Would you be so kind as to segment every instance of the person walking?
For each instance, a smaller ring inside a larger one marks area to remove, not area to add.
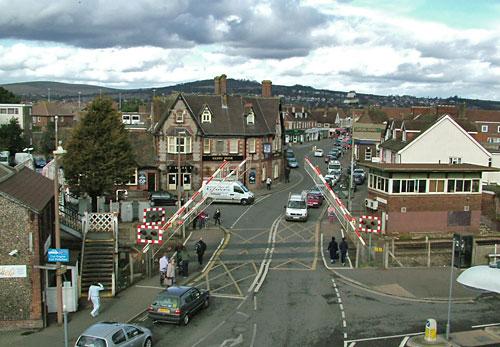
[[[189,256],[189,254],[186,247],[183,247],[183,248],[180,254],[180,257],[182,264],[183,277],[187,277],[188,275]]]
[[[216,226],[218,223],[220,227],[221,213],[219,208],[217,208],[214,214],[215,224]]]
[[[335,214],[334,212],[335,210],[333,206],[329,206],[328,209],[329,222],[332,223],[334,222]]]
[[[89,314],[93,317],[97,317],[95,316],[99,315],[100,301],[99,292],[103,290],[104,288],[102,284],[97,282],[94,282],[89,288],[88,297],[88,301],[92,301],[93,306],[93,310]]]
[[[343,266],[345,266],[346,258],[348,247],[348,245],[346,241],[345,242],[345,237],[343,237],[339,247],[340,248],[341,256],[341,261]]]
[[[175,260],[172,258],[168,264],[166,272],[166,275],[164,283],[167,287],[172,286],[175,282]]]
[[[167,268],[169,263],[169,260],[166,253],[165,253],[162,258],[160,258],[159,262],[160,280],[160,285],[163,285],[166,275]]]
[[[206,243],[205,243],[201,237],[200,237],[199,241],[195,244],[195,252],[196,252],[198,256],[198,260],[200,267],[203,263],[203,257],[207,247]]]
[[[330,256],[330,260],[332,264],[335,263],[336,259],[338,259],[338,253],[337,255],[338,249],[338,245],[336,241],[335,242],[335,237],[332,237],[331,241],[328,246],[327,250],[329,251]]]
[[[290,168],[287,164],[287,166],[285,170],[285,183],[289,183]]]
[[[267,177],[266,181],[267,189],[267,190],[271,190],[271,185],[272,181],[270,177]]]
[[[206,219],[207,213],[203,212],[205,211],[200,211],[199,216],[198,214],[199,229],[201,230],[205,224],[206,223]]]

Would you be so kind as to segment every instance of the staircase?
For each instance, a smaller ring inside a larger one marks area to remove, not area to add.
[[[114,271],[115,267],[114,239],[108,239],[96,238],[97,235],[101,236],[104,233],[95,233],[89,232],[86,236],[82,268],[81,285],[81,295],[85,297],[88,295],[88,289],[95,281],[99,282],[104,286],[104,290],[100,292],[101,297],[109,297],[114,295],[115,279]]]

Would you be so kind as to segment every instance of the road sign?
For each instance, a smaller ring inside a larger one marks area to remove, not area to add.
[[[69,262],[69,249],[48,249],[48,262]]]
[[[369,232],[380,233],[381,231],[381,217],[371,216],[362,215],[360,216],[359,217],[359,229],[360,231]]]

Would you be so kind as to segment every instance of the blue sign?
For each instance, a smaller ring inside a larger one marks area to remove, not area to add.
[[[48,249],[48,262],[69,262],[69,249]]]

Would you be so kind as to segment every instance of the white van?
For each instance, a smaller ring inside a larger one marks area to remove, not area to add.
[[[308,217],[308,212],[307,207],[306,196],[303,194],[294,194],[290,193],[287,203],[285,207],[285,219],[288,221],[292,220],[297,221],[306,221]]]
[[[212,199],[217,202],[229,202],[238,203],[242,205],[252,204],[254,200],[254,193],[250,191],[239,181],[229,180],[222,182],[222,180],[213,179],[207,184],[205,180],[203,183],[203,189],[202,191],[203,197],[207,197],[209,194]],[[211,194],[210,192],[214,187],[215,189]]]
[[[334,161],[329,161],[327,167],[327,172],[328,174],[332,174],[340,176],[341,174],[341,170],[342,170],[340,162],[337,160],[332,160]]]

